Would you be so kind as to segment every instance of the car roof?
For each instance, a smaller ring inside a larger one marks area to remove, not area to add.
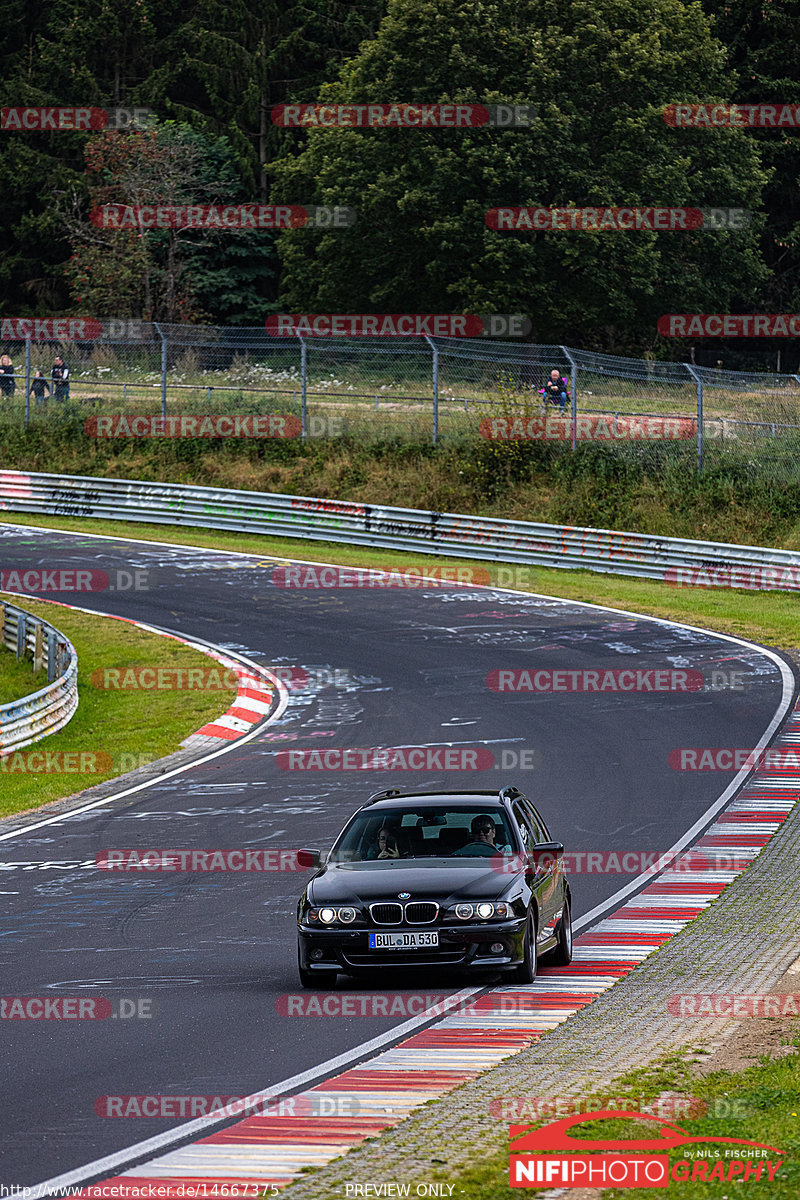
[[[502,805],[512,797],[501,796],[499,791],[486,791],[445,791],[433,793],[429,792],[416,793],[411,792],[369,801],[362,807],[380,811],[400,807],[410,802],[416,807],[440,807],[444,804],[451,803],[466,807],[484,808],[488,805]]]

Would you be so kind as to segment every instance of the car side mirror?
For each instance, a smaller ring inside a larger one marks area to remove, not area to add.
[[[299,867],[308,868],[317,868],[323,865],[323,856],[321,850],[314,848],[297,849],[297,863]]]
[[[563,859],[564,847],[560,842],[536,843],[529,853],[529,858],[531,865],[538,869],[548,869]]]

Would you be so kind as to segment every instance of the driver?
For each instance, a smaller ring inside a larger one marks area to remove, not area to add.
[[[491,817],[485,814],[481,814],[472,819],[471,826],[472,840],[453,852],[453,856],[491,856],[497,854],[513,854],[511,847],[505,844],[496,846],[496,827]]]

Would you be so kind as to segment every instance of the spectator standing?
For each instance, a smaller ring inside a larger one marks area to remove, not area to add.
[[[51,374],[53,385],[52,395],[56,401],[65,401],[69,399],[69,369],[63,358],[59,355],[55,359]]]
[[[9,397],[14,395],[16,389],[15,370],[10,358],[7,354],[0,357],[0,394],[4,397]]]
[[[43,404],[50,395],[50,387],[41,370],[37,370],[31,383],[30,394],[33,394],[37,405]]]

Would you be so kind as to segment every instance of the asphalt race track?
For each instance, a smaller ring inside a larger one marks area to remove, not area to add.
[[[734,772],[673,770],[667,758],[675,747],[748,747],[757,744],[782,701],[782,672],[766,655],[723,638],[572,603],[487,589],[305,589],[274,586],[270,560],[0,525],[2,569],[78,567],[148,571],[147,590],[53,593],[49,597],[140,620],[236,651],[263,665],[308,671],[309,687],[291,692],[285,713],[243,746],[129,797],[0,842],[0,974],[3,996],[98,996],[144,1003],[151,1016],[77,1022],[15,1020],[2,1022],[0,1184],[30,1185],[78,1167],[176,1125],[160,1119],[106,1119],[94,1114],[101,1095],[247,1095],[317,1065],[393,1027],[389,1018],[289,1018],[275,1011],[279,996],[297,991],[294,915],[306,873],[125,875],[82,865],[106,848],[327,847],[347,816],[373,791],[383,787],[494,788],[513,781],[530,794],[568,851],[664,851],[673,845],[730,784]],[[619,668],[738,672],[735,688],[681,692],[505,694],[486,687],[490,671],[534,667],[538,669]],[[281,769],[279,750],[394,746],[489,748],[497,765],[482,771],[401,772]],[[630,874],[573,874],[574,916],[587,913],[631,879]],[[465,981],[427,978],[401,981],[405,990],[456,991]],[[97,750],[113,750],[113,728],[98,737]],[[339,988],[370,987],[339,980]]]

